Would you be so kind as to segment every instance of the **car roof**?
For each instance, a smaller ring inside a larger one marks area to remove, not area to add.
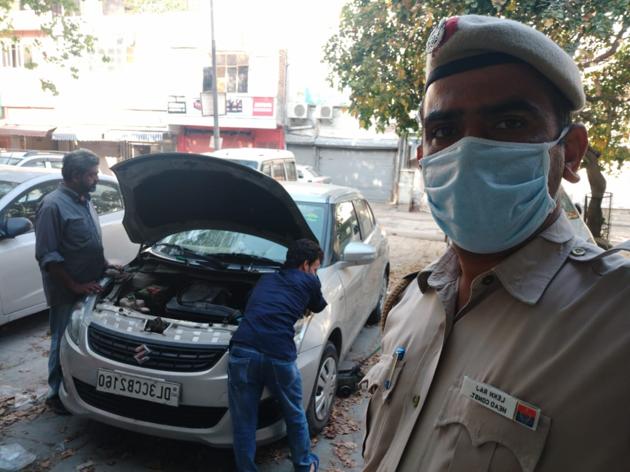
[[[49,153],[40,153],[36,154],[28,154],[20,158],[23,160],[46,159],[49,159],[62,161],[63,159],[63,155],[59,154]]]
[[[334,203],[338,201],[356,198],[363,198],[361,194],[358,190],[352,188],[330,184],[321,184],[298,182],[280,182],[295,201],[319,203]]]
[[[295,159],[294,155],[291,151],[265,148],[227,148],[219,150],[205,153],[203,154],[206,155],[219,158],[232,159],[245,159],[259,162],[272,159]]]
[[[19,167],[12,165],[0,165],[0,180],[13,182],[19,184],[23,183],[36,178],[48,176],[52,179],[61,177],[61,169],[53,169],[29,167]],[[103,174],[99,174],[99,180],[113,182],[117,181],[111,176]]]
[[[36,157],[43,158],[54,158],[63,159],[65,152],[61,151],[51,150],[35,150],[13,149],[5,149],[0,151],[0,157],[7,157],[19,159],[36,158]]]
[[[17,183],[22,183],[37,177],[41,177],[43,175],[60,175],[60,169],[50,169],[30,167],[19,167],[12,165],[0,165],[0,180],[9,181]]]

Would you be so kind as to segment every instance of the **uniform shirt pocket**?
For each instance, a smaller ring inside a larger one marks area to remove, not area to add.
[[[383,400],[387,399],[395,389],[399,377],[405,364],[405,360],[399,360],[394,364],[394,358],[391,356],[386,356],[371,368],[360,382],[360,386],[371,394],[375,394],[380,389],[382,393]]]
[[[64,234],[64,244],[71,249],[78,249],[86,247],[89,244],[92,237],[92,232],[89,226],[82,217],[68,219],[66,222]]]
[[[370,417],[384,414],[386,417],[391,414],[390,407],[394,404],[388,401],[395,390],[401,373],[405,363],[405,359],[397,361],[395,367],[393,355],[382,357],[380,361],[372,367],[359,383],[360,387],[371,394],[368,404],[366,416],[365,431],[365,435],[363,440],[362,455],[366,457],[366,447],[368,447],[368,436],[372,435],[376,438],[383,437],[383,429],[388,427],[388,422],[384,421],[377,422],[375,425],[370,424]],[[389,388],[386,388],[386,383],[389,383]],[[392,367],[394,367],[393,376],[392,373]],[[391,374],[391,382],[387,382],[390,378]]]
[[[453,455],[450,470],[454,472],[472,470],[509,472],[514,471],[533,472],[543,452],[552,420],[541,413],[536,430],[531,430],[485,407],[464,395],[461,391],[461,382],[450,389],[436,423],[436,428],[460,428]],[[505,454],[508,450],[512,454]]]

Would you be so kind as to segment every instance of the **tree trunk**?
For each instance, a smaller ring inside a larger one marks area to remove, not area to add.
[[[584,158],[584,164],[586,169],[591,191],[591,197],[588,206],[585,210],[585,221],[599,245],[602,236],[602,226],[604,222],[602,207],[602,202],[606,187],[606,180],[601,171],[598,162],[601,153],[589,147]]]

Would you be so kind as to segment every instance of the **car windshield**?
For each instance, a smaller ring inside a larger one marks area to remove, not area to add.
[[[0,198],[2,198],[9,192],[18,185],[18,183],[9,181],[0,181]]]
[[[202,255],[226,255],[235,254],[244,255],[267,259],[280,263],[284,262],[287,248],[274,242],[255,236],[238,232],[222,230],[201,229],[182,232],[170,235],[154,245],[153,249],[164,254],[163,245],[176,245]],[[295,202],[312,231],[322,246],[323,244],[326,210],[327,206],[319,203]]]
[[[242,159],[227,159],[231,162],[232,162],[249,167],[256,170],[259,164],[255,161]]]

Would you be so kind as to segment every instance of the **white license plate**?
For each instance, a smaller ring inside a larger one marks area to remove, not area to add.
[[[110,393],[172,406],[178,406],[180,393],[180,384],[130,375],[102,369],[99,369],[97,373],[97,391]]]

